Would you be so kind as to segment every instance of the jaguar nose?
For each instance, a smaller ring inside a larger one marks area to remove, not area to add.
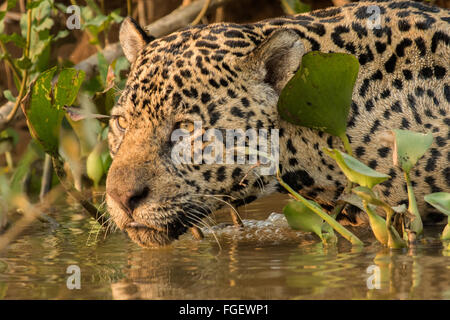
[[[131,189],[126,191],[121,191],[117,189],[114,189],[109,192],[109,194],[122,208],[125,212],[126,211],[130,216],[134,210],[146,199],[149,194],[149,188],[146,186],[135,186]]]

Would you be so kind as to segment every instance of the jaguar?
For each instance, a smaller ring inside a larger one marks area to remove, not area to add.
[[[391,179],[378,186],[380,196],[394,206],[408,202],[403,173],[392,162],[393,147],[382,143],[382,137],[391,129],[406,129],[418,132],[432,132],[434,139],[431,148],[411,172],[411,178],[425,223],[436,223],[444,218],[423,201],[424,194],[450,190],[450,86],[449,77],[450,45],[450,10],[411,1],[361,1],[340,7],[332,7],[302,14],[271,19],[251,24],[220,23],[191,26],[157,39],[148,34],[132,18],[126,18],[121,26],[119,37],[123,51],[131,66],[125,88],[111,114],[108,140],[112,161],[106,181],[106,199],[109,213],[117,226],[126,232],[133,241],[144,247],[168,245],[212,212],[227,206],[239,207],[271,193],[283,190],[274,175],[259,175],[254,165],[234,163],[175,163],[170,155],[174,144],[170,137],[175,130],[182,129],[192,133],[195,121],[201,121],[203,129],[279,129],[279,169],[282,179],[300,193],[327,208],[334,206],[345,186],[345,178],[335,163],[323,151],[324,147],[343,149],[340,141],[334,137],[316,130],[295,126],[280,118],[277,109],[277,102],[282,89],[299,68],[303,54],[312,51],[349,53],[358,59],[360,68],[352,96],[347,135],[358,158],[372,168],[390,175]]]

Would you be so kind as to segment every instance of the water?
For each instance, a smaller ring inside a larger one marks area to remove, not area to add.
[[[324,248],[315,236],[289,230],[282,216],[269,213],[279,211],[285,199],[275,196],[256,203],[242,212],[246,227],[243,231],[221,223],[210,230],[203,230],[206,237],[201,241],[195,241],[189,233],[169,247],[160,249],[142,249],[130,241],[127,236],[119,232],[105,237],[97,233],[92,224],[75,210],[66,208],[52,215],[60,224],[57,229],[38,221],[5,251],[0,254],[0,298],[7,299],[450,299],[450,253],[443,250],[437,234],[443,227],[426,229],[425,240],[414,250],[391,251],[381,248],[368,233],[363,232],[359,235],[367,245],[363,248],[352,248],[344,239],[335,248]],[[68,290],[66,283],[69,274],[65,272],[69,265],[78,265],[81,271],[81,290]],[[369,266],[379,267],[379,289],[369,289],[367,279],[375,273],[366,273]],[[219,222],[230,220],[225,214],[215,216]]]

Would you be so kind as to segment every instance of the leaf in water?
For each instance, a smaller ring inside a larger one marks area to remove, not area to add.
[[[348,179],[352,182],[371,189],[374,186],[392,177],[385,174],[380,173],[372,169],[353,157],[336,149],[324,149],[325,153],[326,153],[335,160],[341,169]]]
[[[415,132],[407,130],[393,130],[394,136],[395,136],[394,145],[393,159],[394,165],[400,166],[407,174],[417,162],[425,153],[429,148],[433,141],[433,136],[431,133],[425,134]]]
[[[425,201],[443,213],[449,216],[450,216],[450,193],[444,192],[437,192],[435,193],[429,194],[424,197]]]
[[[318,215],[308,208],[302,203],[298,201],[291,201],[283,208],[283,212],[287,220],[290,227],[296,230],[299,230],[307,232],[315,232],[322,240],[322,228],[323,220]],[[313,203],[312,201],[309,202]]]
[[[342,138],[345,134],[353,89],[357,76],[359,68],[358,60],[352,55],[341,53],[323,53],[314,51],[308,53],[303,56],[301,65],[299,70],[283,89],[278,102],[278,111],[283,119],[294,124],[319,130]]]

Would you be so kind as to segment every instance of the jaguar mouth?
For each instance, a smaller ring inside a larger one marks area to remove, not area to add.
[[[154,247],[159,247],[166,246],[178,239],[180,235],[184,234],[187,230],[187,226],[179,225],[168,224],[165,231],[164,229],[151,227],[140,223],[135,222],[131,222],[124,227],[126,231],[131,240],[143,247],[149,248]]]

